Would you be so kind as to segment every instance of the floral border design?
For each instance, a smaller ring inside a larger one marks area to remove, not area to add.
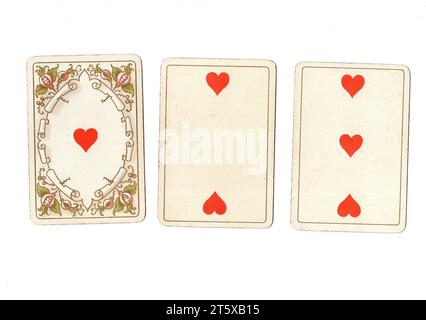
[[[114,189],[99,200],[94,200],[91,206],[86,209],[79,201],[75,201],[62,192],[46,175],[46,168],[41,167],[38,173],[36,187],[36,192],[38,199],[37,211],[40,217],[54,215],[62,217],[65,212],[70,213],[72,217],[83,216],[88,212],[92,216],[105,216],[106,212],[110,211],[113,217],[121,214],[137,215],[134,200],[138,186],[136,173],[132,165],[128,165],[127,179],[120,182]],[[59,64],[54,66],[44,65],[37,65],[34,71],[38,78],[38,84],[34,84],[34,95],[38,113],[43,116],[46,112],[44,109],[59,90],[73,79],[78,79],[82,71],[87,71],[91,77],[99,79],[110,88],[116,94],[126,107],[123,111],[123,117],[133,109],[135,93],[134,76],[135,70],[132,63],[128,63],[119,67],[113,64],[108,67],[101,67],[108,62],[87,65],[84,69],[81,64],[70,63],[67,68],[61,69]],[[70,178],[60,182],[64,185]],[[46,115],[46,123],[50,122]]]
[[[69,211],[74,218],[76,215],[83,216],[85,210],[81,204],[71,199],[61,192],[53,183],[49,182],[49,178],[44,173],[45,169],[41,167],[37,178],[36,191],[37,195],[40,199],[40,205],[37,209],[41,216],[53,214],[57,214],[62,217],[62,210]],[[104,212],[111,209],[114,216],[120,212],[128,213],[135,215],[136,208],[133,203],[134,197],[137,191],[137,177],[132,166],[128,166],[129,171],[127,180],[123,180],[112,192],[111,196],[103,200],[97,201],[92,205],[90,211],[92,216],[99,214],[100,216],[104,216]]]
[[[38,83],[34,89],[34,95],[36,98],[36,104],[40,114],[44,114],[43,109],[58,90],[68,81],[73,78],[77,78],[82,71],[82,66],[80,65],[69,64],[68,68],[63,70],[59,70],[59,63],[54,67],[50,67],[47,65],[36,67],[35,72],[38,76],[39,85]],[[131,80],[133,80],[132,73],[134,70],[132,63],[118,67],[111,64],[110,68],[102,68],[99,62],[97,65],[90,64],[87,68],[90,76],[101,79],[107,82],[113,92],[124,100],[123,102],[129,107],[126,109],[127,113],[131,111],[134,103],[135,87]]]

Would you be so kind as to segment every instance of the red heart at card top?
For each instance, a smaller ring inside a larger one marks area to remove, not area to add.
[[[228,85],[229,81],[229,76],[228,74],[224,72],[219,74],[219,75],[214,72],[209,72],[206,77],[206,81],[210,88],[217,94],[215,95],[219,95],[222,90]]]
[[[353,77],[349,75],[344,75],[341,80],[341,83],[344,89],[349,93],[352,98],[363,88],[365,81],[364,77],[361,75],[357,75]]]
[[[207,215],[211,215],[214,211],[215,212],[219,215],[223,215],[226,211],[227,208],[225,203],[215,191],[205,202],[203,206],[203,210]]]
[[[96,142],[98,137],[98,133],[96,129],[92,128],[90,128],[86,130],[79,128],[75,130],[73,135],[75,140],[77,144],[79,144],[84,151],[87,152],[92,145]]]

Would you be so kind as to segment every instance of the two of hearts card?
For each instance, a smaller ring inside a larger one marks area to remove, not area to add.
[[[276,64],[269,60],[217,59],[179,59],[164,59],[161,68],[158,216],[162,225],[177,226],[267,228],[272,224],[274,193]],[[30,59],[28,66],[30,197],[32,220],[41,224],[136,222],[145,218],[144,144],[142,86],[142,65],[139,57],[132,55],[103,55],[99,56],[74,56],[38,57]],[[410,74],[406,66],[392,65],[318,63],[301,63],[296,67],[291,224],[298,230],[401,232],[405,229]]]
[[[268,227],[272,224],[274,156],[276,67],[272,61],[263,60],[168,59],[163,62],[161,70],[161,101],[159,195],[159,219],[164,225],[181,226],[261,227]]]

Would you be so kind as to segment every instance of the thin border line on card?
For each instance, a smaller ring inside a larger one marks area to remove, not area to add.
[[[100,219],[104,220],[109,219],[133,219],[140,216],[140,191],[143,191],[143,197],[145,200],[145,183],[141,190],[139,166],[139,147],[138,138],[139,134],[138,111],[138,78],[137,73],[138,65],[135,60],[104,60],[100,59],[95,61],[83,60],[69,61],[71,60],[61,61],[37,61],[32,64],[32,95],[33,117],[33,129],[34,163],[34,190],[36,190],[37,181],[36,179],[37,165],[36,140],[37,134],[36,136],[35,111],[36,107],[35,106],[34,92],[35,86],[35,66],[40,64],[83,63],[105,63],[109,62],[116,63],[125,63],[130,62],[134,63],[135,69],[135,100],[137,104],[135,108],[136,116],[136,144],[138,152],[137,155],[137,167],[138,173],[137,177],[139,193],[138,194],[138,212],[136,215],[128,216],[124,216],[100,217],[96,216],[62,217],[62,216],[55,218],[39,218],[37,210],[37,195],[35,198],[34,216],[38,221],[51,220],[76,220],[74,221],[83,220],[87,220]],[[141,103],[143,107],[143,101]]]
[[[265,215],[265,219],[262,221],[212,221],[200,220],[202,221],[194,220],[167,220],[166,217],[166,163],[164,160],[163,169],[163,219],[165,222],[188,223],[207,223],[205,224],[213,223],[236,224],[253,224],[266,223],[268,219],[268,193],[269,171],[269,139],[270,131],[269,127],[270,119],[270,87],[271,81],[270,76],[270,68],[267,66],[243,65],[219,65],[203,64],[199,65],[193,64],[170,64],[166,66],[165,87],[165,98],[164,96],[165,101],[164,130],[167,130],[167,85],[168,71],[169,67],[208,67],[231,68],[266,68],[268,71],[268,76],[267,121],[267,153],[266,176]],[[164,154],[166,154],[167,144],[165,144],[164,149]]]
[[[405,87],[405,83],[406,73],[404,69],[390,68],[380,68],[358,67],[343,67],[321,66],[303,66],[301,70],[300,100],[299,111],[299,133],[298,178],[297,210],[297,219],[298,223],[303,224],[333,225],[361,225],[372,226],[399,226],[401,222],[401,208],[402,186],[402,182],[403,157],[404,134],[405,96],[406,92]],[[302,125],[302,116],[303,94],[303,76],[305,68],[322,69],[353,69],[387,71],[401,71],[403,74],[403,80],[402,85],[403,89],[402,98],[402,115],[401,119],[402,123],[401,128],[401,145],[400,168],[400,181],[399,204],[398,224],[376,224],[368,223],[326,222],[310,222],[301,221],[299,212],[300,204],[300,187],[301,157]]]

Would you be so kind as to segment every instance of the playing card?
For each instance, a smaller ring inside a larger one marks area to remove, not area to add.
[[[104,56],[60,56],[36,57],[29,60],[28,65],[29,160],[31,217],[34,222],[44,224],[86,223],[107,223],[141,221],[145,217],[143,133],[142,70],[140,57],[131,55],[106,55]]]
[[[296,229],[307,230],[315,230],[377,232],[402,232],[406,224],[406,197],[410,74],[407,67],[399,65],[349,64],[322,63],[301,63],[296,68],[292,198],[292,224]]]
[[[272,61],[261,60],[187,59],[168,59],[163,62],[161,72],[161,122],[160,145],[159,198],[159,218],[164,225],[183,226],[238,227],[268,227],[272,224],[273,196],[274,149],[275,89],[276,67]]]

